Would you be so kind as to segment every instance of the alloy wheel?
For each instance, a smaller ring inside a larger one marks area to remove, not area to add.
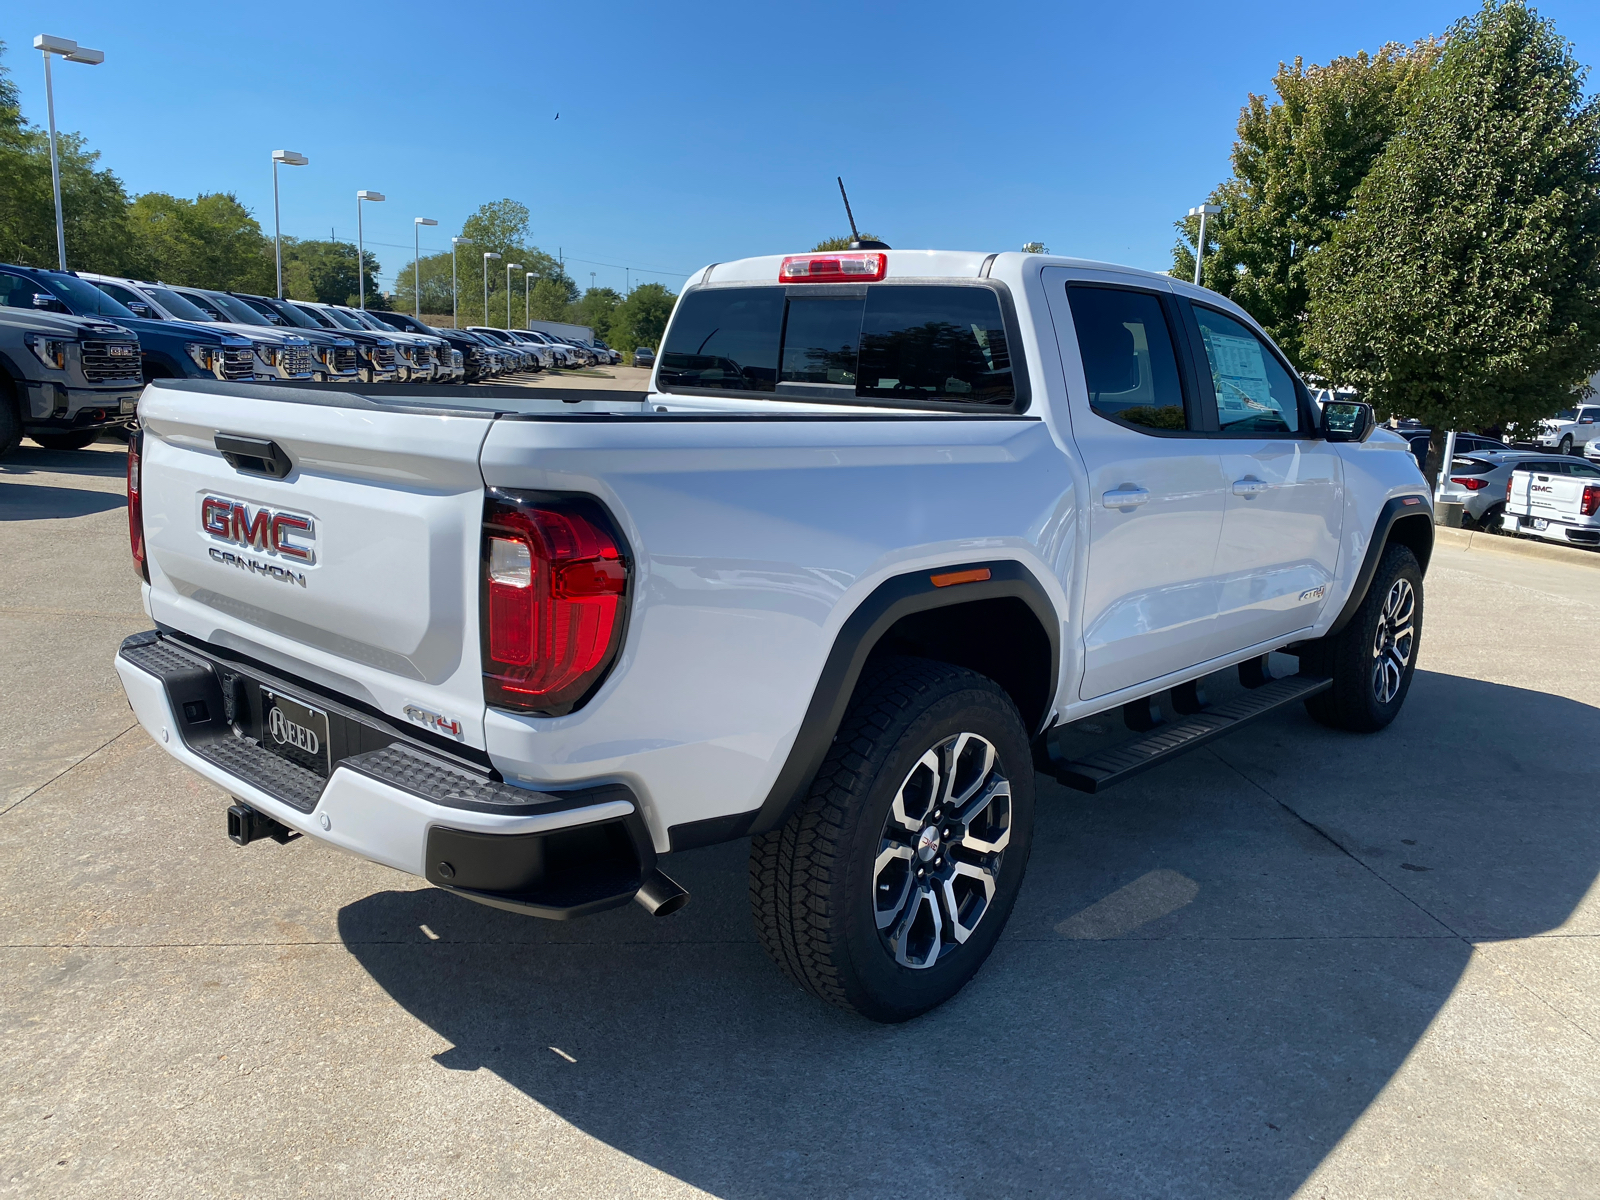
[[[899,964],[915,969],[929,968],[967,941],[987,913],[997,890],[1001,861],[1011,839],[1011,789],[994,744],[976,733],[963,732],[939,742],[920,757],[899,787],[884,825],[873,869],[873,891],[876,925],[885,946]]]
[[[1414,650],[1416,597],[1409,580],[1400,577],[1391,585],[1378,618],[1373,647],[1372,685],[1374,697],[1380,705],[1387,705],[1398,695]]]

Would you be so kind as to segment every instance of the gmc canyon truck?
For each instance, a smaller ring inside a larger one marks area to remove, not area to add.
[[[1370,733],[1393,721],[1413,680],[1433,528],[1428,491],[1409,448],[1359,403],[1314,404],[1261,328],[1225,298],[1161,275],[1036,254],[857,251],[748,259],[705,267],[678,298],[648,392],[156,382],[144,392],[129,464],[130,543],[154,629],[126,640],[116,663],[137,718],[167,752],[235,798],[226,820],[235,842],[307,835],[411,874],[482,905],[564,919],[635,901],[660,915],[688,899],[662,868],[686,849],[750,838],[749,894],[760,939],[787,976],[820,998],[879,1021],[902,1021],[949,999],[984,962],[1009,917],[1029,857],[1037,770],[1092,793],[1289,704],[1338,729]],[[1105,712],[1123,715],[1129,740],[1075,757],[1059,731]],[[1238,670],[1233,696],[1207,706],[1201,680]],[[1298,656],[1298,674],[1272,674],[1272,651]]]

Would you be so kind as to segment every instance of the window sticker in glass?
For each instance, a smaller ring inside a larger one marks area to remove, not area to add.
[[[782,329],[785,291],[777,287],[711,288],[690,291],[678,302],[666,344],[662,348],[658,370],[659,385],[667,390],[680,387],[772,392],[777,381],[779,341]]]
[[[1116,288],[1070,286],[1068,293],[1092,410],[1101,416],[1131,425],[1167,430],[1189,429],[1172,339],[1159,299],[1152,294]]]
[[[1221,430],[1236,432],[1296,432],[1300,426],[1296,389],[1288,372],[1247,327],[1227,316],[1196,306],[1194,310],[1211,370]]]

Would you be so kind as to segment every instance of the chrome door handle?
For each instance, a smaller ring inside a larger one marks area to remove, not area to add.
[[[1150,498],[1148,490],[1130,485],[1122,485],[1117,489],[1103,494],[1103,505],[1109,509],[1126,508],[1146,504]]]
[[[1252,497],[1268,490],[1271,485],[1264,481],[1250,477],[1236,481],[1232,484],[1232,490],[1235,495],[1246,497]]]

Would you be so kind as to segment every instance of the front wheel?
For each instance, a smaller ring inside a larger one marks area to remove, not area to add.
[[[1564,435],[1559,444],[1559,453],[1563,455],[1570,455],[1573,448],[1573,439],[1571,435]]]
[[[809,794],[785,826],[752,839],[749,887],[757,933],[765,948],[792,981],[823,1000],[880,1022],[904,1022],[954,996],[984,963],[1006,923],[1018,893],[1031,847],[1033,775],[1026,731],[1009,696],[996,683],[974,672],[927,659],[888,659],[865,675]]]
[[[1387,726],[1399,713],[1412,681],[1422,628],[1423,598],[1421,570],[1410,548],[1393,544],[1386,549],[1363,602],[1350,622],[1338,635],[1308,644],[1301,653],[1302,672],[1332,677],[1332,687],[1306,701],[1307,711],[1315,720],[1330,727],[1357,732],[1374,732]]]

